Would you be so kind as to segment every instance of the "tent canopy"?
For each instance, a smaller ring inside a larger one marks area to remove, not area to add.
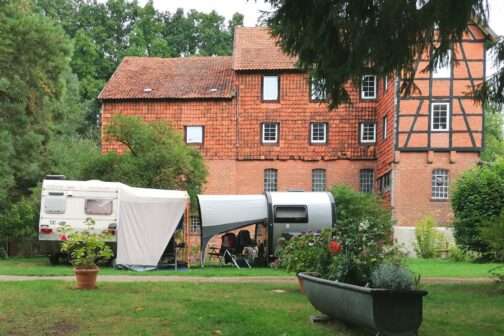
[[[174,233],[184,213],[189,197],[186,191],[174,191],[153,189],[135,188],[121,184],[119,188],[119,196],[120,206],[118,232],[117,257],[116,263],[129,268],[140,269],[156,268],[162,255]]]

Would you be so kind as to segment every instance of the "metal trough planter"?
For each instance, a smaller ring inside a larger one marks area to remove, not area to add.
[[[378,289],[351,285],[335,281],[326,280],[306,273],[299,273],[298,277],[304,282],[304,293],[315,308],[329,317],[375,331],[380,335],[395,336],[403,336],[416,335],[422,321],[422,302],[423,296],[428,295],[426,291],[419,290],[405,291],[396,291],[384,289]]]

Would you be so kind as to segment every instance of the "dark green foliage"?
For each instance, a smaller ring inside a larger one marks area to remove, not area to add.
[[[504,261],[504,209],[500,215],[485,222],[480,229],[481,240],[486,243],[489,249],[489,253],[494,260],[500,261]]]
[[[333,106],[349,101],[349,96],[344,86],[350,79],[357,83],[363,74],[372,73],[383,76],[402,69],[405,84],[401,89],[405,94],[414,89],[412,80],[415,72],[415,62],[423,51],[430,49],[432,56],[428,69],[446,61],[447,51],[455,40],[459,40],[472,16],[485,20],[487,0],[432,0],[428,1],[366,0],[267,0],[276,9],[267,21],[275,34],[280,37],[283,49],[290,54],[299,56],[301,67],[313,73],[316,78],[324,78]],[[480,91],[483,99],[489,98],[501,102],[504,85],[504,68],[498,74],[494,85]],[[502,39],[496,48],[498,60],[504,61],[504,43]],[[437,25],[440,45],[434,43]],[[416,6],[422,4],[421,10]]]
[[[474,168],[466,173],[456,182],[452,198],[452,206],[455,216],[454,225],[457,244],[462,248],[484,253],[489,252],[489,246],[481,238],[480,231],[482,224],[499,216],[504,209],[504,160],[502,158],[493,163]]]
[[[192,198],[201,192],[201,188],[206,178],[207,172],[200,152],[186,145],[180,135],[163,122],[144,123],[140,118],[118,115],[113,120],[106,132],[109,138],[122,144],[128,149],[123,155],[112,152],[97,158],[87,167],[83,173],[85,179],[97,179],[122,182],[132,186],[166,189],[174,189],[187,190]]]
[[[481,154],[481,160],[485,162],[489,162],[494,161],[499,157],[504,157],[504,117],[503,113],[490,108],[486,108],[485,111],[484,135],[484,139],[485,143],[483,152]]]
[[[336,186],[332,190],[336,203],[336,225],[334,229],[327,229],[318,234],[308,234],[295,237],[289,240],[282,249],[280,255],[280,265],[285,267],[290,271],[298,271],[319,272],[322,277],[358,285],[364,285],[370,282],[372,272],[385,261],[400,263],[401,257],[397,250],[392,247],[392,222],[390,210],[384,208],[382,202],[372,195],[365,193],[358,193],[345,186]]]

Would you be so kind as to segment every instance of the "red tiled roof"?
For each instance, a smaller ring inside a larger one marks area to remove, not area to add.
[[[169,98],[180,99],[203,98],[231,98],[234,94],[234,73],[232,69],[232,57],[192,57],[168,58],[146,57],[125,57],[97,98],[104,100],[111,99],[156,99]]]
[[[233,70],[273,70],[296,69],[296,63],[297,59],[282,52],[281,48],[276,45],[277,39],[271,36],[269,28],[259,27],[250,28],[246,27],[237,27],[235,31],[234,39],[233,58]]]

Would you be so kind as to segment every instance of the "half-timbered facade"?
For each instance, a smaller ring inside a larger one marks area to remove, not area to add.
[[[307,74],[297,68],[295,59],[283,54],[266,28],[236,28],[233,57],[194,57],[166,59],[139,57],[126,57],[99,96],[102,101],[102,124],[104,128],[117,113],[142,116],[146,121],[165,120],[182,133],[186,142],[202,151],[210,173],[204,192],[218,194],[246,194],[270,191],[325,190],[336,184],[347,184],[360,191],[380,193],[389,203],[399,226],[412,227],[423,215],[432,214],[444,225],[451,221],[449,201],[450,185],[459,174],[477,164],[483,144],[483,107],[474,101],[472,92],[485,78],[485,42],[494,37],[489,29],[471,23],[464,38],[453,46],[450,61],[432,72],[424,70],[429,62],[428,53],[416,63],[415,89],[408,95],[400,94],[401,77],[393,75],[381,78],[371,73],[362,77],[361,83],[347,83],[352,103],[330,110],[325,101],[325,95],[317,90]],[[102,150],[121,150],[120,146],[103,138]],[[197,218],[193,218],[194,230],[197,230]]]

